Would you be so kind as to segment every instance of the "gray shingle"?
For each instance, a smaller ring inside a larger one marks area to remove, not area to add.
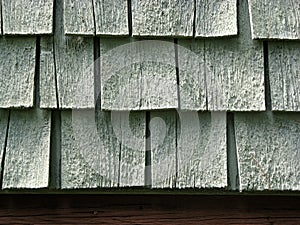
[[[237,35],[237,0],[231,0],[227,1],[223,0],[196,0],[195,36],[198,37],[211,37],[220,36]]]
[[[101,103],[102,109],[109,110],[141,110],[150,109],[177,108],[177,93],[174,43],[166,41],[151,40],[137,41],[130,39],[111,39],[101,38],[100,42],[101,80]]]
[[[146,1],[132,0],[132,28],[134,36],[193,36],[194,5],[194,1],[190,1],[180,0],[176,1],[162,0],[156,0]]]
[[[4,34],[52,34],[53,28],[53,0],[41,0],[37,1],[25,0],[2,0],[2,4],[3,26],[3,30]]]
[[[95,28],[94,27],[93,7],[93,3],[92,0],[64,0],[64,26],[65,34],[87,35],[94,35]]]
[[[300,66],[299,62],[300,56],[300,43],[294,42],[269,42],[269,74],[271,94],[272,110],[295,111],[300,111]]]
[[[99,35],[129,35],[128,20],[128,14],[127,1],[121,0],[115,0],[111,1],[103,0],[93,0],[94,4],[95,19],[96,29],[96,34]]]
[[[34,91],[35,60],[36,48],[36,38],[18,37],[2,37],[0,40],[0,75],[0,108],[19,107],[33,107]]]
[[[1,109],[0,112],[0,164],[1,162],[0,169],[0,173],[1,173],[3,168],[2,167],[2,162],[5,148],[5,144],[7,131],[8,120],[9,112],[10,111],[6,110]]]
[[[299,135],[300,130],[299,121],[299,114],[277,113],[236,113],[234,118],[236,140],[240,172],[241,186],[241,190],[300,190],[299,176],[300,166],[300,153],[299,148],[300,144]]]
[[[282,39],[300,39],[300,0],[275,0],[271,1],[267,0],[249,0],[249,6],[252,34],[252,38],[256,39],[257,38]]]
[[[50,121],[51,113],[48,111],[44,111],[36,109],[29,110],[12,110],[9,123],[9,129],[4,168],[3,183],[3,189],[12,188],[44,188],[48,187],[50,155]]]
[[[193,187],[202,188],[219,188],[227,186],[227,158],[226,149],[227,151],[226,142],[226,113],[224,112],[199,113],[195,111],[184,112],[182,110],[179,114],[179,121],[177,121],[177,141],[178,145],[177,150],[177,156],[178,160],[177,167],[177,179],[176,183],[178,188],[189,188]]]

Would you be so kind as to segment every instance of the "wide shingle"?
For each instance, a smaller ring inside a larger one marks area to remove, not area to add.
[[[257,38],[272,39],[300,39],[300,0],[288,0],[290,1],[282,0],[271,0],[273,1],[265,0],[249,0],[249,6],[251,26],[252,34],[252,38],[257,39]]]
[[[3,30],[4,34],[13,34],[11,35],[20,34],[52,34],[53,30],[53,0],[41,0],[37,1],[25,0],[2,0]]]

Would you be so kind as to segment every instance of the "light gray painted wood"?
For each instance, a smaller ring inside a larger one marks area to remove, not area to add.
[[[207,104],[206,100],[207,96],[206,91],[206,83],[205,74],[206,72],[204,56],[204,41],[186,40],[179,40],[177,45],[178,49],[178,57],[179,79],[179,89],[180,105],[180,109],[187,110],[207,110]]]
[[[2,162],[4,154],[5,148],[5,141],[7,132],[8,118],[9,112],[10,111],[1,109],[0,112],[0,164],[1,162],[0,169],[0,173],[1,173],[3,168],[2,167]]]
[[[2,0],[2,4],[3,8],[2,10],[3,20],[3,30],[4,34],[52,34],[53,30],[53,0],[41,0],[37,1],[27,0]]]
[[[238,30],[237,25],[237,0],[196,0],[195,36],[198,37],[211,37],[222,36],[237,35]]]
[[[41,37],[40,46],[41,51],[40,56],[40,75],[39,84],[40,92],[39,90],[40,98],[40,108],[57,108],[56,91],[55,70],[54,58],[53,43],[53,37]]]
[[[59,108],[95,108],[94,97],[94,68],[93,61],[94,63],[93,48],[93,37],[75,37],[77,36],[68,37],[64,35],[63,20],[63,0],[56,0],[56,27],[54,39],[54,48],[57,84]]]
[[[64,24],[65,34],[87,35],[94,35],[94,25],[93,8],[93,4],[92,0],[64,0]]]
[[[0,94],[0,108],[19,107],[33,107],[34,89],[35,58],[36,48],[36,38],[16,37],[2,37],[0,40]]]
[[[101,108],[107,110],[139,110],[154,109],[177,108],[178,104],[176,79],[175,56],[174,44],[172,42],[155,40],[135,41],[132,39],[109,39],[101,38],[100,42],[101,82]]]
[[[174,188],[176,184],[176,111],[154,111],[150,113],[150,130],[151,134],[150,138],[151,144],[151,157],[152,179],[152,188]]]
[[[257,38],[282,39],[300,39],[300,0],[275,0],[271,1],[265,0],[249,0],[249,5],[250,17],[252,33],[252,38],[256,39]]]
[[[208,102],[208,110],[226,110],[249,111],[258,111],[265,110],[264,75],[263,47],[261,42],[251,40],[249,18],[248,9],[246,0],[241,0],[239,6],[239,29],[240,33],[238,37],[232,38],[226,40],[222,39],[216,39],[205,40],[205,59],[206,79]]]
[[[299,114],[295,113],[239,113],[235,113],[235,131],[238,154],[242,190],[300,190],[299,176],[300,166],[300,153],[299,148],[300,144],[299,135],[300,130],[299,121]]]
[[[0,25],[1,23],[0,28],[0,35],[2,35],[2,28],[3,30],[2,23],[2,0],[0,0]]]
[[[176,1],[162,0],[142,1],[136,0],[132,0],[132,31],[134,36],[193,36],[194,5],[194,1],[190,1],[180,0]]]
[[[62,111],[62,134],[61,145],[62,155],[61,159],[62,165],[62,178],[61,182],[62,188],[85,188],[106,187],[129,186],[139,186],[143,185],[144,179],[144,147],[143,149],[144,140],[142,135],[145,133],[144,126],[144,115],[141,113],[137,113],[130,119],[125,115],[118,113],[113,115],[109,112],[96,112],[93,110],[72,110],[72,111]],[[133,130],[129,131],[130,127]],[[137,137],[137,142],[134,141]]]
[[[272,110],[295,111],[300,111],[300,65],[299,61],[300,57],[300,43],[294,42],[269,42],[269,73],[271,96]]]
[[[128,20],[128,12],[127,1],[125,0],[115,0],[111,1],[103,0],[93,0],[94,4],[95,19],[96,29],[96,34],[99,35],[129,35]]]
[[[226,113],[224,112],[199,113],[195,111],[181,111],[179,114],[179,119],[177,127],[177,140],[178,144],[177,155],[178,162],[176,187],[181,188],[195,188],[193,187],[202,188],[221,188],[227,186],[227,177],[226,134]]]
[[[11,112],[8,137],[5,160],[3,180],[3,189],[14,188],[44,188],[48,187],[49,172],[50,136],[50,128],[51,112],[37,109],[32,109],[28,110],[12,110]]]

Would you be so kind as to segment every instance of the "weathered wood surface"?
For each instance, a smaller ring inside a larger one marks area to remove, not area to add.
[[[37,1],[25,0],[2,0],[3,30],[4,34],[52,34],[53,30],[53,5],[54,0],[41,0]]]
[[[62,178],[61,182],[62,188],[72,189],[81,188],[109,187],[128,186],[142,186],[144,182],[144,141],[143,135],[145,134],[144,126],[145,126],[143,113],[136,113],[131,119],[119,113],[113,115],[109,112],[96,112],[92,110],[72,110],[72,111],[62,111],[62,138],[61,146],[62,156],[61,160],[62,164]],[[134,142],[135,135],[137,135],[138,142]]]
[[[95,19],[96,31],[96,35],[129,35],[128,18],[128,9],[127,5],[128,5],[127,1],[121,0],[115,0],[111,1],[103,0],[93,0],[94,4]]]
[[[0,37],[2,34],[2,28],[3,30],[2,23],[2,0],[0,0],[0,13],[1,11],[0,16],[0,25],[1,23],[0,28]]]
[[[56,93],[57,89],[56,87],[55,66],[54,61],[53,38],[54,37],[41,37],[40,46],[40,61],[39,88],[40,108],[57,108],[57,104]]]
[[[151,160],[152,182],[152,188],[174,188],[176,184],[176,126],[177,117],[175,109],[174,111],[156,111],[150,112],[150,130],[151,152]]]
[[[134,36],[189,36],[189,37],[193,36],[194,5],[194,1],[186,1],[182,0],[176,1],[161,0],[147,1],[132,0],[132,32]]]
[[[6,151],[4,167],[3,184],[2,188],[6,189],[11,188],[48,188],[50,156],[50,124],[51,112],[37,109],[31,109],[29,110],[11,110]]]
[[[93,7],[93,3],[92,0],[64,0],[64,26],[65,34],[87,35],[94,35],[95,31],[94,24]]]
[[[269,42],[269,56],[269,73],[271,96],[272,110],[295,111],[300,111],[300,65],[299,61],[300,57],[300,43],[294,42]]]
[[[9,112],[10,111],[1,109],[0,112],[0,164],[1,162],[0,168],[0,172],[1,174],[3,169],[2,166],[2,162],[4,158],[5,146],[6,137],[7,133],[8,120],[9,114]]]
[[[57,84],[58,100],[59,108],[95,108],[94,93],[94,68],[93,41],[93,37],[67,37],[64,35],[63,18],[63,0],[56,0],[56,18],[54,41],[54,45],[55,63]],[[47,102],[51,105],[55,103]]]
[[[135,41],[131,39],[113,39],[100,38],[101,88],[101,108],[107,110],[137,110],[156,109],[177,108],[178,104],[176,79],[175,52],[174,44],[172,42],[155,40]]]
[[[300,199],[298,195],[288,196],[283,196],[277,195],[269,196],[259,195],[241,196],[231,195],[227,196],[217,195],[160,195],[134,195],[130,194],[122,195],[116,195],[112,194],[104,195],[87,194],[83,195],[20,195],[2,195],[0,197],[0,219],[2,223],[9,224],[38,224],[42,223],[53,224],[85,224],[89,223],[96,224],[178,224],[244,224],[299,224],[300,220],[299,216],[300,212]]]
[[[186,112],[182,111],[179,114],[179,119],[177,122],[177,141],[178,145],[177,150],[177,183],[176,187],[181,188],[221,188],[227,186],[227,158],[226,149],[227,151],[226,142],[226,113],[224,112],[199,113],[195,111],[190,111]]]
[[[300,190],[299,176],[300,166],[300,152],[299,148],[300,144],[299,137],[300,128],[299,123],[299,114],[285,113],[236,113],[234,121],[235,127],[236,142],[238,153],[241,187],[242,190]]]
[[[249,3],[250,18],[251,24],[252,34],[252,38],[257,39],[257,38],[280,39],[300,39],[300,0],[288,0],[290,1],[282,0],[275,0],[271,1],[265,0],[250,0]]]
[[[237,0],[231,0],[227,1],[221,0],[196,0],[195,36],[198,37],[207,37],[226,36],[237,35],[238,30],[237,25]]]
[[[34,89],[35,61],[36,47],[36,38],[14,37],[2,37],[0,40],[0,75],[0,97],[1,95],[0,104],[0,108],[19,107],[33,107]]]

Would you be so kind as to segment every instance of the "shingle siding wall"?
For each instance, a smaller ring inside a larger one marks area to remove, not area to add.
[[[300,44],[299,28],[300,14],[300,1],[213,0],[177,1],[154,0],[148,1],[59,0],[53,1],[1,0],[0,73],[0,135],[1,189],[28,188],[60,188],[65,189],[127,187],[178,188],[226,188],[236,190],[300,190],[299,108]]]

